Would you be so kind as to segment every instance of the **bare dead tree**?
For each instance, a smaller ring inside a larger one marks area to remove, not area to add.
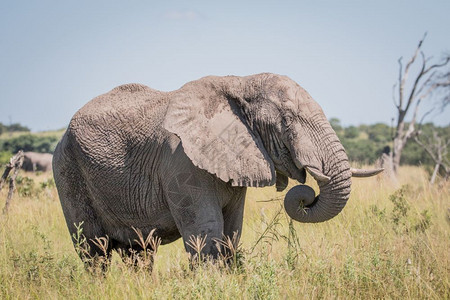
[[[7,198],[4,209],[3,210],[3,214],[7,214],[8,210],[12,197],[15,187],[15,183],[16,177],[23,163],[24,157],[23,151],[19,150],[12,158],[11,156],[10,162],[6,165],[5,170],[0,180],[0,192],[3,186],[3,185],[6,181],[9,174],[11,170],[14,170],[12,175],[10,176],[9,183],[9,190]]]
[[[430,184],[434,184],[435,180],[440,168],[444,171],[445,176],[446,180],[450,174],[450,163],[447,157],[448,149],[450,143],[450,139],[439,136],[436,130],[432,129],[432,134],[428,136],[424,136],[420,133],[414,136],[415,142],[421,146],[429,155],[433,159],[435,166],[432,175],[430,179]]]
[[[395,175],[398,171],[402,152],[408,140],[416,134],[416,125],[418,117],[420,104],[425,99],[429,100],[431,95],[439,95],[439,92],[446,92],[446,97],[442,98],[441,107],[442,111],[449,102],[448,96],[448,92],[450,88],[450,79],[449,72],[440,71],[447,66],[450,60],[450,55],[447,55],[441,62],[429,65],[432,57],[426,58],[424,53],[420,50],[426,37],[426,32],[420,41],[413,55],[403,69],[402,57],[398,58],[399,68],[399,74],[398,81],[393,88],[393,98],[395,106],[397,110],[397,122],[393,140],[393,146],[392,157],[393,163],[392,165]],[[411,66],[419,65],[419,71],[410,79]],[[407,114],[411,111],[412,115],[410,121],[406,120]],[[433,108],[422,116],[422,121],[426,116],[430,114]],[[420,54],[421,63],[417,59]]]

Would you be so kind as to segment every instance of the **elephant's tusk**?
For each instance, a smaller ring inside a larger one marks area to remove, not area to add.
[[[330,177],[325,175],[320,171],[315,168],[307,166],[305,168],[308,172],[308,173],[312,175],[315,180],[324,184],[328,183],[330,181]]]
[[[353,177],[370,177],[378,174],[385,170],[383,168],[371,170],[363,169],[359,169],[351,168],[352,176]]]

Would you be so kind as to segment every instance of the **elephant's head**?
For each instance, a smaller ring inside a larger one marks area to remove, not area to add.
[[[285,209],[292,218],[300,222],[320,222],[328,220],[337,215],[344,207],[349,197],[352,176],[371,176],[382,170],[367,172],[350,168],[345,150],[326,118],[321,108],[304,89],[287,77],[271,74],[260,74],[246,77],[207,77],[189,83],[172,93],[164,124],[165,128],[179,136],[186,153],[195,165],[236,186],[264,186],[277,184],[277,190],[283,190],[287,185],[287,177],[295,179],[301,183],[305,183],[306,171],[315,178],[320,188],[320,194],[316,198],[312,189],[303,185],[294,186],[287,194],[285,200]]]

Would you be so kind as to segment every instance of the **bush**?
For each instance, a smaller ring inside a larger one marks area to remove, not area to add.
[[[40,185],[41,189],[52,188],[56,187],[55,182],[53,178],[48,178],[48,179],[40,183]]]
[[[414,192],[412,187],[408,185],[403,185],[402,187],[389,196],[389,200],[393,203],[394,206],[391,213],[391,219],[394,231],[401,234],[411,232],[424,232],[430,227],[431,223],[432,214],[426,209],[416,213],[410,213],[411,209],[411,205],[408,200]]]
[[[30,134],[26,134],[13,138],[0,141],[0,151],[8,151],[12,153],[16,153],[20,150],[27,151],[31,151],[45,153],[53,153],[54,150],[58,141],[58,137],[54,136],[45,136],[41,137],[36,135]]]
[[[330,124],[335,132],[339,135],[342,133],[343,129],[343,127],[342,127],[339,119],[337,118],[332,118],[329,120]]]
[[[10,158],[13,156],[13,153],[9,151],[0,151],[0,167],[2,168],[8,163],[9,163]]]
[[[359,129],[357,127],[353,126],[348,126],[350,127],[345,128],[344,133],[344,137],[348,139],[350,139],[357,138],[359,135]]]
[[[31,197],[37,193],[36,187],[33,179],[29,177],[25,176],[20,176],[19,174],[16,178],[17,191],[20,196],[25,197]]]
[[[372,141],[365,139],[341,139],[344,147],[350,160],[351,161],[355,161],[368,164],[373,164],[378,157],[379,157],[383,147]]]
[[[422,147],[413,141],[407,143],[402,153],[401,160],[401,164],[412,165],[434,165],[433,161],[430,157],[428,153],[426,153]]]
[[[14,123],[8,126],[9,125],[5,125],[0,122],[0,134],[7,132],[29,132],[30,130],[29,128],[18,123]]]
[[[388,142],[392,140],[392,132],[393,132],[391,127],[385,124],[381,123],[377,123],[377,124],[369,126],[367,129],[367,132],[369,139],[375,142],[384,143]]]

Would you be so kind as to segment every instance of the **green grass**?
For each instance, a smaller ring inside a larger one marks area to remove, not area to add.
[[[115,253],[110,268],[104,276],[87,273],[72,246],[55,188],[48,179],[50,174],[21,174],[33,179],[34,187],[22,186],[21,195],[15,194],[8,215],[0,218],[0,299],[243,299],[380,299],[449,299],[450,252],[449,184],[429,187],[426,173],[421,168],[405,167],[401,169],[400,186],[393,186],[380,178],[354,179],[352,194],[348,204],[341,214],[327,222],[319,224],[306,224],[290,223],[282,207],[282,201],[260,202],[280,198],[285,194],[275,192],[275,188],[250,189],[247,197],[241,250],[244,256],[241,268],[223,269],[216,265],[206,264],[191,272],[181,240],[158,248],[153,274],[128,268]],[[3,190],[0,194],[0,204],[3,208],[7,191]]]

